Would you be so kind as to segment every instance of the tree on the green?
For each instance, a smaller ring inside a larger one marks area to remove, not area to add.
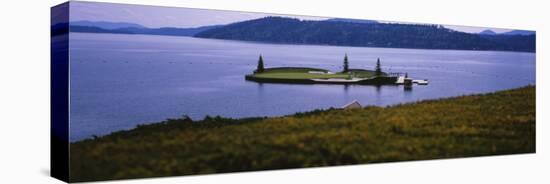
[[[375,75],[377,76],[381,76],[382,74],[381,66],[380,64],[380,60],[378,57],[375,70]]]
[[[257,67],[256,72],[256,73],[260,73],[264,72],[264,65],[262,55],[260,55],[259,58]]]
[[[345,73],[349,71],[349,66],[347,54],[345,54],[343,65],[343,72]]]

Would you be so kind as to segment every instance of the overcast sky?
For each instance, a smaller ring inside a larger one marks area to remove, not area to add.
[[[310,20],[323,20],[328,19],[322,17],[300,16],[294,16],[271,14],[229,11],[207,10],[201,9],[166,7],[154,6],[134,5],[103,3],[71,1],[71,8],[70,15],[71,21],[79,21],[83,20],[94,21],[123,22],[136,23],[150,28],[167,27],[179,27],[183,28],[210,25],[218,25],[260,18],[267,16],[282,16]],[[479,27],[457,26],[444,25],[445,27],[460,31],[474,33],[480,32],[488,28]],[[498,33],[509,31],[509,29],[490,29]]]

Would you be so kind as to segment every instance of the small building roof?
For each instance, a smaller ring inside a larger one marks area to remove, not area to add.
[[[358,108],[362,108],[361,104],[356,100],[353,101],[343,106],[342,105],[342,109],[351,109]]]

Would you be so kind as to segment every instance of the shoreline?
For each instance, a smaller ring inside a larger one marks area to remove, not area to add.
[[[399,85],[398,79],[403,78],[400,73],[396,75],[389,75],[386,73],[381,71],[377,76],[376,71],[356,68],[351,68],[344,72],[332,72],[326,69],[318,68],[296,67],[272,67],[263,69],[266,71],[258,72],[255,71],[251,74],[245,75],[245,80],[261,83],[272,83],[295,84],[322,84],[355,85]],[[263,60],[259,60],[262,62],[262,69],[263,67]]]
[[[382,106],[370,105],[366,105],[362,108],[372,107],[383,108],[389,108],[406,105],[411,105],[419,103],[426,103],[430,102],[448,100],[452,100],[458,98],[473,96],[488,95],[496,93],[514,90],[533,87],[537,87],[534,85],[528,85],[524,86],[510,89],[506,89],[492,92],[478,93],[474,93],[455,96],[430,99],[426,99],[414,102],[398,103],[390,105]],[[258,119],[280,118],[285,117],[292,116],[298,114],[308,114],[312,112],[326,111],[335,109],[339,109],[341,108],[331,107],[332,108],[320,109],[315,109],[308,111],[297,112],[289,114],[276,116],[262,116],[242,117],[238,118],[224,117],[217,115],[206,115],[205,118],[197,120],[191,120],[195,122],[204,121],[204,119],[212,118],[216,118],[216,117],[233,120]],[[160,122],[141,124],[136,125],[136,127],[130,129],[114,131],[98,137],[99,138],[111,135],[117,133],[130,131],[137,128],[142,126],[146,126],[158,124],[164,122],[164,121],[160,121]],[[74,141],[70,143],[75,143],[92,139],[93,138],[86,138]],[[176,120],[180,118],[167,118],[166,120],[170,121],[171,120]],[[189,117],[184,115],[183,117]]]
[[[291,84],[325,84],[348,85],[400,85],[396,83],[398,77],[380,77],[369,79],[364,79],[353,81],[348,82],[346,81],[342,82],[338,81],[331,81],[327,78],[325,82],[320,79],[296,79],[274,78],[270,78],[256,77],[252,75],[246,75],[244,80],[251,81],[262,83],[268,83]]]
[[[439,51],[461,51],[484,52],[498,52],[517,53],[536,54],[536,51],[531,52],[525,51],[500,50],[468,50],[446,49],[438,49],[416,48],[410,48],[388,47],[377,47],[357,46],[335,45],[329,45],[307,44],[301,44],[285,43],[267,42],[257,41],[237,40],[227,39],[207,38],[203,38],[191,36],[182,36],[164,35],[142,34],[136,34],[114,33],[105,33],[83,32],[69,32],[69,34],[75,33],[78,34],[93,34],[116,35],[124,35],[147,36],[151,36],[174,37],[178,37],[198,39],[210,40],[230,42],[235,42],[253,44],[263,44],[274,45],[297,46],[306,46],[329,47],[346,47],[355,48],[378,49],[387,49],[410,50],[416,50]]]
[[[430,101],[435,101],[451,99],[469,96],[482,95],[490,94],[499,92],[506,91],[528,87],[536,85],[531,84],[527,84],[527,85],[515,88],[505,89],[489,92],[470,93],[454,96],[445,97],[441,97],[430,99],[424,99],[419,101],[403,102],[384,105],[379,105],[367,104],[363,107],[373,107],[388,108],[396,106],[404,105],[409,104]],[[219,117],[236,120],[242,119],[259,118],[278,118],[295,115],[296,114],[308,113],[314,111],[323,111],[331,109],[337,109],[338,105],[333,107],[315,109],[296,112],[287,114],[275,115],[271,116],[267,115],[263,116],[237,117],[228,117],[217,115],[210,115],[208,114],[200,118],[194,119],[192,121],[201,121],[208,117]],[[87,140],[93,139],[93,136],[102,137],[108,136],[115,133],[122,132],[130,131],[140,126],[144,126],[156,124],[169,120],[177,119],[182,117],[169,117],[162,121],[162,119],[156,122],[142,122],[141,124],[137,124],[131,128],[114,130],[107,133],[102,134],[98,135],[94,134],[89,136],[85,138],[81,138],[69,141],[71,144]],[[305,85],[333,85],[331,84],[321,84],[309,83]],[[276,85],[279,84],[283,84],[294,85],[290,83],[267,83]],[[389,86],[399,86],[397,85],[386,85]],[[297,85],[304,85],[303,83]]]

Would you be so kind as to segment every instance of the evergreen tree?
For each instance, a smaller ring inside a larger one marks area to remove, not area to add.
[[[256,73],[260,73],[264,72],[264,65],[262,55],[260,55],[259,58],[257,67],[256,72]]]
[[[375,74],[377,76],[381,76],[382,74],[381,66],[380,64],[380,60],[378,57],[376,65]]]
[[[345,73],[349,71],[349,66],[347,54],[345,54],[343,65],[343,72]]]

